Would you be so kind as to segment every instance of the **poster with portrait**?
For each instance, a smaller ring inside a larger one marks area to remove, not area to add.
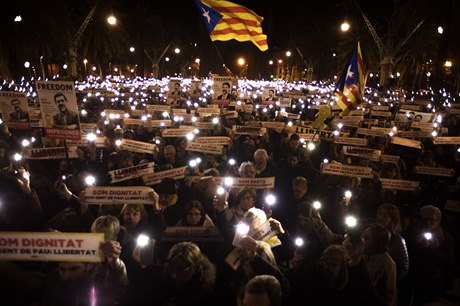
[[[56,139],[81,140],[80,124],[76,97],[74,83],[67,81],[37,81],[37,91],[40,103],[42,118],[42,126],[45,131],[45,136],[51,138]]]
[[[213,100],[224,101],[228,101],[235,100],[235,98],[232,99],[232,79],[233,78],[229,77],[218,76],[213,78],[213,83],[212,87],[213,93]]]
[[[180,106],[182,101],[185,101],[185,97],[186,97],[185,93],[183,90],[181,80],[173,80],[175,79],[168,81],[168,89],[167,100],[169,105],[174,107],[175,106]]]
[[[278,100],[276,96],[276,89],[273,87],[265,87],[263,91],[262,98],[263,104],[274,104]]]
[[[190,87],[190,97],[193,98],[198,98],[202,96],[203,92],[203,83],[200,81],[192,81]]]
[[[13,129],[29,129],[30,127],[28,104],[27,98],[24,93],[14,92],[8,92],[0,92],[0,101],[3,121],[7,124],[8,128]]]

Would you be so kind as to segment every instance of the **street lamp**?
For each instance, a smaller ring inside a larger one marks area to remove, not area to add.
[[[291,51],[287,50],[289,51],[286,51],[285,55],[287,56],[285,57],[290,57],[292,55]]]
[[[83,61],[85,68],[85,75],[87,75],[87,65],[88,61],[89,60],[85,59]]]
[[[341,24],[340,28],[342,32],[347,32],[350,28],[350,24],[346,21],[345,21]]]
[[[26,61],[24,64],[24,67],[28,69],[30,80],[32,77],[30,66],[30,62]]]
[[[177,55],[178,54],[182,51],[178,48],[175,48],[174,51]]]
[[[115,16],[111,15],[107,18],[107,20],[108,24],[113,26],[116,25],[117,21],[117,18]]]

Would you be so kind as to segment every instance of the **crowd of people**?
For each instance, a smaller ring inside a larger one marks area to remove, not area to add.
[[[253,121],[288,122],[274,111],[245,113],[239,110],[236,118],[227,118],[222,112],[212,129],[200,130],[200,136],[229,136],[230,140],[220,155],[187,150],[187,137],[162,137],[163,127],[123,124],[123,119],[113,120],[98,117],[100,107],[90,110],[87,102],[87,115],[83,121],[93,120],[106,142],[102,147],[90,141],[78,147],[77,158],[47,159],[14,159],[14,154],[21,151],[24,139],[35,138],[30,147],[61,146],[63,142],[47,139],[40,128],[25,130],[10,130],[6,124],[1,125],[0,145],[3,153],[0,187],[0,230],[4,232],[40,232],[105,233],[101,249],[104,259],[102,263],[35,261],[0,261],[2,300],[5,305],[240,305],[425,305],[444,297],[458,276],[459,258],[460,211],[449,209],[446,204],[460,199],[460,153],[455,145],[435,145],[431,138],[423,138],[421,149],[394,144],[389,136],[357,136],[357,127],[343,127],[342,132],[368,141],[368,147],[399,158],[389,161],[377,160],[345,154],[342,144],[320,137],[319,130],[333,130],[330,120],[325,120],[321,129],[317,128],[315,148],[308,149],[297,132],[269,127],[263,135],[237,134],[231,127]],[[93,175],[98,186],[145,186],[141,177],[113,183],[107,172],[153,162],[156,172],[187,166],[184,178],[167,177],[152,186],[151,205],[131,204],[96,205],[86,201],[86,176]],[[175,226],[215,229],[218,234],[212,239],[193,238],[186,241],[165,239],[166,228]],[[372,178],[333,175],[322,172],[323,165],[330,163],[372,168]],[[246,178],[275,178],[272,188],[227,185],[219,191],[219,177]],[[150,153],[131,152],[121,148],[116,141],[128,139],[155,144],[156,148]],[[380,178],[419,181],[419,187],[413,190],[384,189]],[[413,171],[415,166],[450,168],[454,171],[452,176],[424,175]],[[239,233],[240,224],[246,224],[252,234],[268,222],[272,233],[269,237]],[[154,242],[153,252],[147,254],[136,242],[142,233]],[[449,130],[449,136],[458,136],[454,128]],[[312,110],[309,119],[314,120],[317,112]],[[352,215],[355,222],[347,222]]]

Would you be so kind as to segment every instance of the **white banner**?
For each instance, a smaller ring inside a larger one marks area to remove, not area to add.
[[[414,148],[421,149],[421,142],[416,140],[412,140],[410,139],[393,136],[392,138],[391,136],[391,143],[393,144],[410,147]]]
[[[399,190],[411,191],[415,191],[419,188],[419,184],[421,184],[417,181],[401,180],[396,179],[380,178],[380,180],[384,189]]]
[[[67,159],[65,147],[48,147],[46,148],[24,148],[21,153],[23,158],[28,159]],[[68,158],[78,158],[77,150],[77,146],[69,146],[67,148]]]
[[[169,129],[164,129],[160,132],[162,132],[162,137],[186,137],[190,132],[190,130],[189,129],[179,128],[167,128]]]
[[[104,242],[104,233],[69,233],[47,232],[2,232],[0,238],[0,260],[23,261],[48,261],[71,262],[101,262],[104,260],[103,255],[99,248],[101,243]]]
[[[428,167],[426,166],[415,166],[413,172],[418,174],[427,175],[440,176],[447,177],[451,177],[455,174],[455,170],[451,168]]]
[[[151,187],[139,186],[90,186],[85,189],[85,202],[89,204],[153,204],[148,194],[154,190]]]
[[[154,162],[148,163],[120,169],[109,171],[108,172],[111,177],[111,183],[113,183],[127,180],[143,176],[154,172]]]
[[[240,134],[257,136],[261,136],[265,134],[266,132],[266,128],[257,127],[253,127],[238,125],[233,125],[232,130],[235,134]]]
[[[195,140],[195,142],[200,143],[212,144],[229,145],[230,141],[230,137],[226,136],[206,136],[202,137],[197,137]]]
[[[249,187],[256,189],[270,189],[274,188],[275,178],[276,177],[247,178],[233,177],[232,177],[230,178],[234,181],[230,188],[241,188],[246,186]],[[213,177],[213,180],[219,185],[224,185],[224,180],[228,177]]]
[[[120,141],[122,141],[121,146],[121,148],[132,152],[145,153],[149,154],[153,154],[156,148],[156,145],[154,144],[143,142],[124,138]]]
[[[176,180],[185,178],[186,167],[187,168],[186,166],[183,167],[175,168],[173,169],[156,172],[153,173],[145,176],[143,176],[143,180],[145,184],[145,185],[149,186],[160,183],[162,179],[167,178],[172,178]]]
[[[201,143],[193,142],[187,142],[186,151],[190,151],[199,152],[217,155],[222,155],[223,146],[218,144]]]
[[[373,178],[372,170],[370,167],[354,166],[330,163],[325,164],[321,162],[320,169],[321,174],[328,174],[342,176],[356,177],[365,178]]]
[[[450,137],[447,136],[443,137],[434,137],[433,139],[433,143],[437,145],[443,145],[460,144],[460,136],[452,136]]]
[[[355,156],[377,160],[380,158],[381,152],[380,150],[376,150],[367,148],[357,147],[347,146],[343,146],[343,151],[345,155],[348,155]]]
[[[346,137],[336,137],[334,140],[336,144],[342,144],[360,146],[367,146],[368,144],[368,140],[364,138]]]

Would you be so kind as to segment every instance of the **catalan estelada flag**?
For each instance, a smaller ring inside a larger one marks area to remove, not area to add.
[[[358,42],[351,55],[344,69],[336,86],[335,94],[338,98],[337,103],[342,110],[342,114],[347,114],[350,110],[354,110],[362,102],[365,84],[365,79],[362,56],[359,42]]]
[[[227,41],[233,39],[241,42],[246,41],[251,41],[262,51],[268,50],[267,36],[263,34],[262,25],[263,17],[259,16],[253,11],[245,7],[235,3],[227,1],[215,0],[194,0],[203,18],[212,41]]]

